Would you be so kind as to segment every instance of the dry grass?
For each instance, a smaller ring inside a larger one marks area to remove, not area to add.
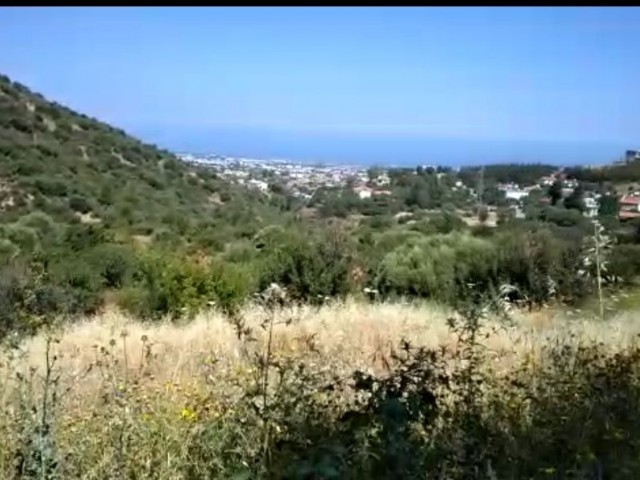
[[[292,319],[291,324],[277,326],[274,339],[275,351],[295,355],[306,355],[315,346],[315,354],[328,366],[345,373],[354,369],[377,370],[383,366],[381,362],[403,338],[418,346],[456,345],[456,337],[445,322],[452,312],[430,304],[369,304],[347,301],[317,308],[305,307],[280,311],[277,315],[278,320]],[[59,335],[60,342],[56,347],[63,370],[72,374],[81,372],[99,357],[98,346],[108,346],[111,339],[115,339],[114,353],[127,361],[129,368],[137,369],[141,360],[143,337],[153,344],[152,350],[156,355],[152,368],[153,379],[162,382],[179,382],[199,376],[206,359],[215,358],[228,366],[242,362],[242,343],[238,340],[234,328],[222,314],[212,311],[200,314],[192,321],[183,325],[169,323],[143,324],[113,310],[68,328]],[[593,320],[572,320],[564,314],[550,310],[526,314],[514,314],[512,327],[491,319],[488,323],[491,333],[484,341],[501,366],[508,367],[517,356],[536,354],[544,345],[554,341],[602,341],[608,348],[617,349],[635,341],[640,332],[640,326],[633,312],[618,315],[604,324]],[[22,347],[25,354],[22,361],[31,366],[41,367],[44,358],[45,338],[41,336],[27,341]],[[257,327],[266,314],[256,305],[243,310],[243,315],[261,342],[261,330]]]
[[[22,355],[12,362],[4,362],[0,351],[0,431],[6,440],[0,449],[0,478],[8,478],[18,452],[37,450],[47,437],[40,434],[38,423],[49,417],[60,454],[65,460],[63,478],[204,478],[207,471],[206,478],[231,478],[230,471],[216,464],[223,457],[230,466],[241,461],[229,453],[231,448],[252,459],[262,438],[249,404],[237,401],[255,381],[255,370],[243,354],[244,343],[239,340],[229,320],[217,312],[204,313],[185,325],[167,323],[145,324],[112,310],[61,331],[54,347],[57,358],[56,370],[62,374],[55,390],[64,394],[56,404],[43,394],[42,376],[47,342],[45,335],[30,339],[21,346]],[[382,372],[391,351],[405,338],[415,345],[456,347],[457,339],[446,323],[452,312],[430,304],[367,304],[350,301],[317,308],[307,307],[278,311],[276,320],[294,320],[288,325],[278,324],[274,336],[275,356],[303,358],[314,372],[347,375],[358,369]],[[508,328],[496,319],[487,321],[491,333],[483,340],[495,359],[490,367],[497,379],[519,359],[543,356],[542,348],[556,341],[567,343],[597,340],[614,352],[636,341],[640,328],[634,313],[622,314],[605,323],[587,320],[574,321],[565,313],[550,310],[527,314],[516,314]],[[259,326],[268,313],[252,305],[241,312],[258,337],[258,349],[263,339]],[[32,366],[40,373],[34,383],[17,379],[16,368],[27,373]],[[338,391],[340,405],[347,405],[352,399],[348,392]],[[145,347],[151,343],[155,358],[144,362]],[[212,434],[203,441],[194,435],[206,426]],[[186,474],[195,462],[202,470],[195,476]],[[283,407],[275,424],[293,411]],[[446,406],[451,397],[445,396],[439,400]],[[48,398],[49,406],[44,408],[43,398]],[[195,448],[206,444],[204,453]],[[320,375],[319,383],[329,377]],[[94,369],[84,375],[90,365]],[[310,389],[322,384],[312,383]]]

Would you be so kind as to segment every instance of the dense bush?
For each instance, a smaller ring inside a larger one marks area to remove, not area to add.
[[[184,316],[189,318],[204,308],[209,308],[215,305],[226,312],[232,313],[255,292],[255,279],[250,276],[247,268],[219,261],[204,263],[194,259],[173,257],[169,258],[161,254],[146,254],[138,258],[132,281],[120,294],[119,301],[121,307],[138,317],[148,319],[157,319],[167,316],[175,320]],[[122,263],[122,257],[116,257],[119,263],[117,272],[122,273],[118,278],[123,278],[128,272],[125,267],[131,267],[132,263]]]
[[[73,210],[77,212],[84,213],[91,211],[91,206],[89,202],[84,196],[75,195],[69,198],[69,207]]]
[[[377,275],[377,283],[382,293],[388,295],[415,296],[427,297],[448,303],[467,299],[470,285],[474,291],[492,295],[505,283],[517,289],[519,298],[531,305],[539,305],[551,300],[558,295],[567,300],[578,298],[588,292],[587,285],[576,273],[579,268],[580,250],[573,244],[567,243],[555,237],[549,231],[541,230],[536,232],[506,232],[490,238],[483,238],[462,234],[434,235],[406,242],[389,253],[382,259]]]
[[[441,213],[429,216],[429,217],[412,225],[410,229],[426,234],[432,234],[439,233],[444,234],[465,229],[465,225],[464,221],[459,216],[452,212],[444,209]]]
[[[260,258],[260,266],[258,287],[261,291],[273,283],[286,286],[292,297],[299,301],[317,302],[325,297],[336,297],[345,296],[349,291],[349,276],[351,261],[351,255],[349,242],[345,235],[337,230],[331,230],[319,239],[313,239],[303,235],[295,235],[286,240],[275,243],[264,249]]]
[[[459,233],[452,234],[428,236],[402,245],[386,255],[381,261],[377,278],[378,287],[383,294],[389,294],[427,297],[446,302],[453,302],[468,283],[480,282],[487,286],[496,282],[496,253],[494,245],[490,242]]]
[[[636,281],[640,276],[640,245],[632,244],[623,244],[621,245],[616,245],[612,252],[610,261],[609,270],[610,274],[620,278],[623,282],[632,283]]]
[[[121,306],[142,318],[158,318],[166,315],[176,319],[184,315],[192,315],[205,306],[211,299],[212,290],[208,269],[194,261],[186,260],[180,261],[175,258],[168,259],[158,254],[150,254],[142,257],[139,269],[136,273],[134,286],[124,292],[121,298]]]

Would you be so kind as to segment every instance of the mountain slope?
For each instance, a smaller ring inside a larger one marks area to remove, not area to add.
[[[213,219],[220,216],[237,220],[238,212],[228,201],[233,198],[245,205],[250,201],[248,192],[234,192],[232,187],[218,178],[213,172],[185,165],[170,153],[132,138],[124,132],[50,101],[20,84],[0,75],[0,220],[13,221],[34,210],[41,210],[59,222],[66,223],[82,222],[99,224],[125,235],[149,235],[169,232],[181,236],[202,232]],[[220,198],[228,204],[220,206]]]

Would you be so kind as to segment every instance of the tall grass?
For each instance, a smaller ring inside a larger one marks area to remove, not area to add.
[[[319,308],[307,306],[283,309],[275,313],[279,324],[275,327],[273,343],[276,351],[305,353],[307,342],[312,339],[316,349],[336,366],[350,370],[378,367],[377,360],[405,338],[417,346],[435,347],[442,345],[455,346],[456,334],[450,330],[447,321],[453,312],[446,308],[431,304],[370,304],[349,301],[332,303]],[[169,322],[142,323],[117,311],[113,310],[72,325],[59,334],[59,350],[64,353],[60,360],[63,370],[81,371],[97,359],[96,348],[127,331],[127,346],[130,352],[140,352],[145,341],[152,342],[155,359],[151,368],[157,381],[178,381],[191,378],[198,373],[203,361],[214,354],[221,361],[232,364],[241,361],[240,351],[242,343],[237,337],[234,327],[226,316],[216,311],[201,312],[193,321],[180,325]],[[529,313],[514,313],[511,326],[495,318],[487,321],[495,330],[485,341],[493,351],[503,354],[501,361],[507,361],[510,357],[534,352],[549,341],[584,341],[599,340],[612,349],[621,348],[634,342],[640,330],[635,311],[619,313],[606,323],[584,318],[579,312],[560,312],[552,309]],[[42,365],[47,336],[41,335],[28,340],[21,345],[24,355],[22,361],[34,366]],[[255,327],[264,319],[264,310],[255,305],[246,308],[241,315],[250,327]],[[131,368],[136,368],[141,360],[137,355],[129,359]],[[124,344],[120,342],[114,347],[117,355],[123,355]],[[294,322],[284,326],[281,320],[293,318]],[[255,334],[262,340],[260,330]]]
[[[0,478],[403,478],[411,478],[421,472],[430,478],[628,478],[640,472],[632,461],[640,438],[631,428],[640,425],[637,340],[640,329],[634,312],[620,314],[606,322],[573,319],[552,310],[513,315],[511,322],[472,313],[461,315],[431,304],[370,304],[348,301],[312,308],[253,304],[232,320],[215,311],[200,314],[188,324],[142,323],[113,310],[55,332],[46,332],[3,351],[0,373]],[[624,444],[626,453],[614,459],[612,449]],[[607,437],[611,448],[600,445]],[[558,443],[556,455],[549,446]]]

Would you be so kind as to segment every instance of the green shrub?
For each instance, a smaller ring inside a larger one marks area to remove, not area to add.
[[[388,215],[375,215],[377,216],[370,217],[363,220],[363,223],[372,229],[378,230],[382,230],[386,229],[391,228],[394,223],[392,217]]]
[[[629,283],[634,282],[640,275],[640,245],[623,244],[621,245],[616,245],[612,252],[608,272],[610,274],[620,278],[624,282]]]
[[[68,191],[67,184],[62,181],[57,179],[37,178],[35,182],[35,186],[40,193],[45,196],[62,197],[66,196]]]
[[[317,302],[326,296],[339,297],[346,295],[349,290],[349,274],[352,257],[349,243],[344,235],[330,229],[327,233],[314,240],[309,239],[302,236],[291,236],[287,241],[269,248],[265,248],[260,257],[260,269],[258,287],[260,291],[265,290],[272,282],[285,287],[293,298],[298,301]]]
[[[256,233],[252,240],[253,245],[257,249],[273,249],[286,242],[290,234],[285,228],[279,225],[270,225],[263,228]]]
[[[581,266],[581,259],[580,244],[566,242],[554,236],[549,230],[541,229],[531,232],[521,232],[516,230],[504,233],[496,237],[496,247],[499,253],[499,274],[503,280],[518,288],[522,296],[532,305],[540,305],[550,300],[556,296],[569,300],[579,298],[588,293],[588,289],[579,273]]]
[[[110,242],[112,239],[112,235],[102,225],[86,224],[79,224],[70,225],[65,231],[63,239],[63,244],[72,251],[80,251],[95,247],[101,244]]]
[[[426,235],[441,234],[451,233],[450,232],[463,230],[465,227],[464,221],[454,213],[445,210],[441,213],[433,215],[414,224],[409,229],[420,232]]]
[[[92,249],[85,255],[86,261],[91,267],[101,277],[104,287],[109,288],[119,288],[130,281],[136,270],[137,266],[137,260],[132,250],[128,247],[123,245],[109,244],[101,244]]]
[[[254,239],[254,241],[244,240],[239,241],[228,244],[226,249],[221,257],[225,262],[234,263],[248,263],[254,260],[258,253],[258,245],[264,245],[260,239]]]
[[[400,246],[388,254],[382,259],[377,275],[377,283],[381,292],[385,294],[405,295],[426,297],[445,302],[453,302],[461,291],[470,282],[479,282],[483,285],[490,285],[496,281],[496,254],[494,245],[488,241],[457,233],[435,235],[412,241]]]
[[[18,224],[8,225],[5,231],[6,238],[12,243],[20,248],[21,252],[28,253],[34,252],[39,246],[39,241],[38,236],[34,230],[30,228],[21,226]]]
[[[66,305],[63,306],[62,310],[72,313],[94,313],[101,305],[102,280],[99,273],[90,265],[85,262],[83,258],[77,258],[74,260],[66,259],[58,263],[51,265],[51,274],[53,282],[64,290],[66,297],[65,301]]]
[[[210,266],[211,284],[211,289],[216,307],[229,314],[233,315],[238,313],[240,306],[256,292],[256,279],[252,272],[250,267],[242,267],[235,265],[218,262],[213,262]]]
[[[133,314],[142,318],[157,319],[168,316],[175,320],[185,316],[191,317],[213,300],[214,293],[212,282],[207,268],[188,260],[175,258],[168,258],[159,253],[148,253],[141,258],[132,287],[125,290],[120,297],[119,305]]]
[[[5,239],[0,239],[0,265],[4,265],[8,263],[17,256],[20,250],[18,246],[14,244],[9,240]]]
[[[541,219],[557,225],[561,227],[570,227],[586,223],[585,222],[585,218],[578,209],[568,209],[557,207],[546,207],[541,214]]]
[[[41,242],[49,244],[53,243],[56,239],[59,232],[59,227],[50,216],[43,212],[35,210],[29,213],[18,220],[18,225],[32,229],[36,232]]]
[[[0,269],[0,343],[10,334],[16,334],[25,333],[27,325],[23,308],[23,305],[26,295],[24,280],[25,274],[14,267],[13,265],[9,266],[5,264]]]
[[[92,209],[90,203],[87,198],[79,195],[74,195],[69,198],[69,206],[73,211],[83,213],[89,213]]]

